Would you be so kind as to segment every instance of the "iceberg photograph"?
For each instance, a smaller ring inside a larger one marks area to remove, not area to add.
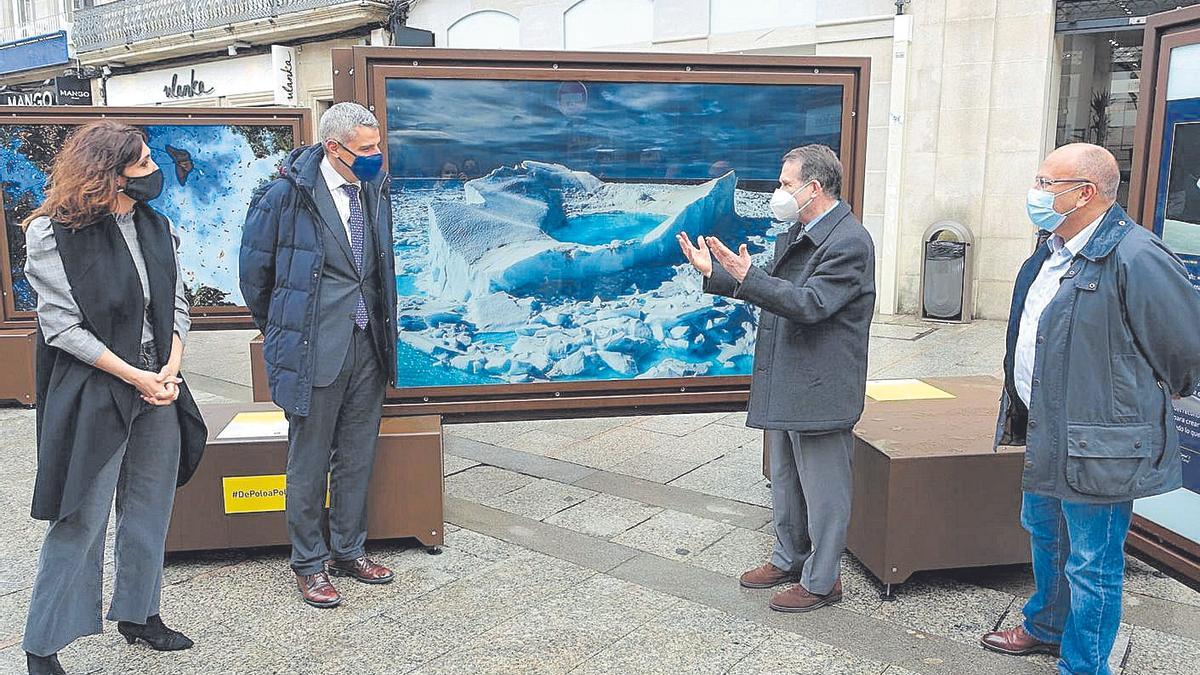
[[[399,297],[397,376],[399,388],[749,375],[756,316],[746,304],[702,293],[700,278],[681,256],[675,235],[715,235],[732,244],[745,243],[759,265],[769,260],[775,235],[788,227],[771,220],[768,204],[785,151],[810,142],[840,147],[842,90],[839,86],[387,79],[387,130]]]
[[[152,156],[164,173],[164,193],[150,204],[172,220],[180,240],[179,253],[186,292],[193,307],[235,307],[243,305],[238,282],[238,252],[246,209],[255,188],[274,177],[294,142],[291,125],[167,124],[144,126]],[[0,124],[0,195],[2,199],[15,310],[35,311],[37,300],[23,273],[25,257],[24,235],[19,223],[44,199],[45,179],[57,148],[61,147],[74,125],[62,124]]]

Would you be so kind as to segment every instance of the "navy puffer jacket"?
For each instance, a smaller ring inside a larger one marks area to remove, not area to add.
[[[258,191],[249,205],[240,252],[240,286],[255,323],[264,336],[264,358],[273,401],[289,414],[308,416],[314,369],[313,335],[315,331],[321,273],[324,264],[323,225],[314,196],[314,187],[321,178],[320,164],[325,152],[320,145],[296,149],[289,157],[280,176]],[[380,251],[392,250],[391,211],[388,195],[389,179],[385,173],[363,188],[363,205]],[[384,307],[388,308],[383,343],[376,345],[388,363],[396,363],[396,311],[395,258],[385,254],[377,268]],[[395,384],[395,370],[390,368],[389,383]]]

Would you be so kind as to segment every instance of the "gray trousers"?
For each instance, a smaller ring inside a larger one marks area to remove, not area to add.
[[[364,555],[367,535],[367,500],[368,484],[374,463],[386,378],[367,332],[356,328],[341,372],[329,387],[313,387],[309,416],[289,416],[289,449],[286,482],[286,515],[292,547],[291,566],[297,574],[308,575],[321,571],[331,552],[334,560],[350,560]],[[330,497],[329,520],[330,542],[327,546],[323,533],[327,476]]]
[[[765,441],[768,445],[773,505],[773,520],[776,542],[771,559],[772,564],[785,571],[801,570],[801,585],[811,593],[822,595],[829,593],[839,578],[841,556],[845,547],[852,502],[852,483],[851,462],[854,440],[850,430],[821,434],[803,434],[789,431],[767,430]]]
[[[23,640],[24,651],[43,657],[56,653],[79,637],[102,633],[102,590],[106,531],[115,493],[116,508],[115,549],[115,574],[113,594],[107,620],[145,623],[148,617],[159,613],[165,541],[175,494],[180,456],[180,432],[176,406],[154,407],[139,401],[128,439],[99,473],[76,511],[50,524],[42,548]]]

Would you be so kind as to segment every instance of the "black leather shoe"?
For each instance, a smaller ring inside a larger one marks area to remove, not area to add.
[[[66,672],[58,661],[57,653],[49,656],[43,657],[27,653],[27,668],[29,675],[66,675]]]
[[[165,626],[158,614],[148,617],[146,625],[127,622],[118,622],[118,631],[131,646],[138,639],[145,641],[152,649],[159,651],[175,651],[189,649],[194,645],[193,641],[181,633]]]

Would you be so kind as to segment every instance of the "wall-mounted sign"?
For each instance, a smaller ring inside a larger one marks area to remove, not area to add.
[[[54,33],[26,38],[8,43],[0,44],[0,75],[69,63],[69,49],[66,31],[59,31]]]
[[[289,47],[274,45],[271,48],[272,69],[274,77],[274,102],[278,105],[292,106],[297,104],[296,71],[296,59],[295,50]]]
[[[0,105],[39,106],[68,105],[92,105],[91,81],[69,76],[61,76],[35,83],[11,85],[0,89]]]
[[[107,104],[111,106],[128,106],[162,104],[187,104],[215,98],[260,94],[270,98],[262,102],[293,106],[296,100],[296,62],[294,48],[273,46],[270,53],[266,53],[139,72],[111,77],[107,83]]]

